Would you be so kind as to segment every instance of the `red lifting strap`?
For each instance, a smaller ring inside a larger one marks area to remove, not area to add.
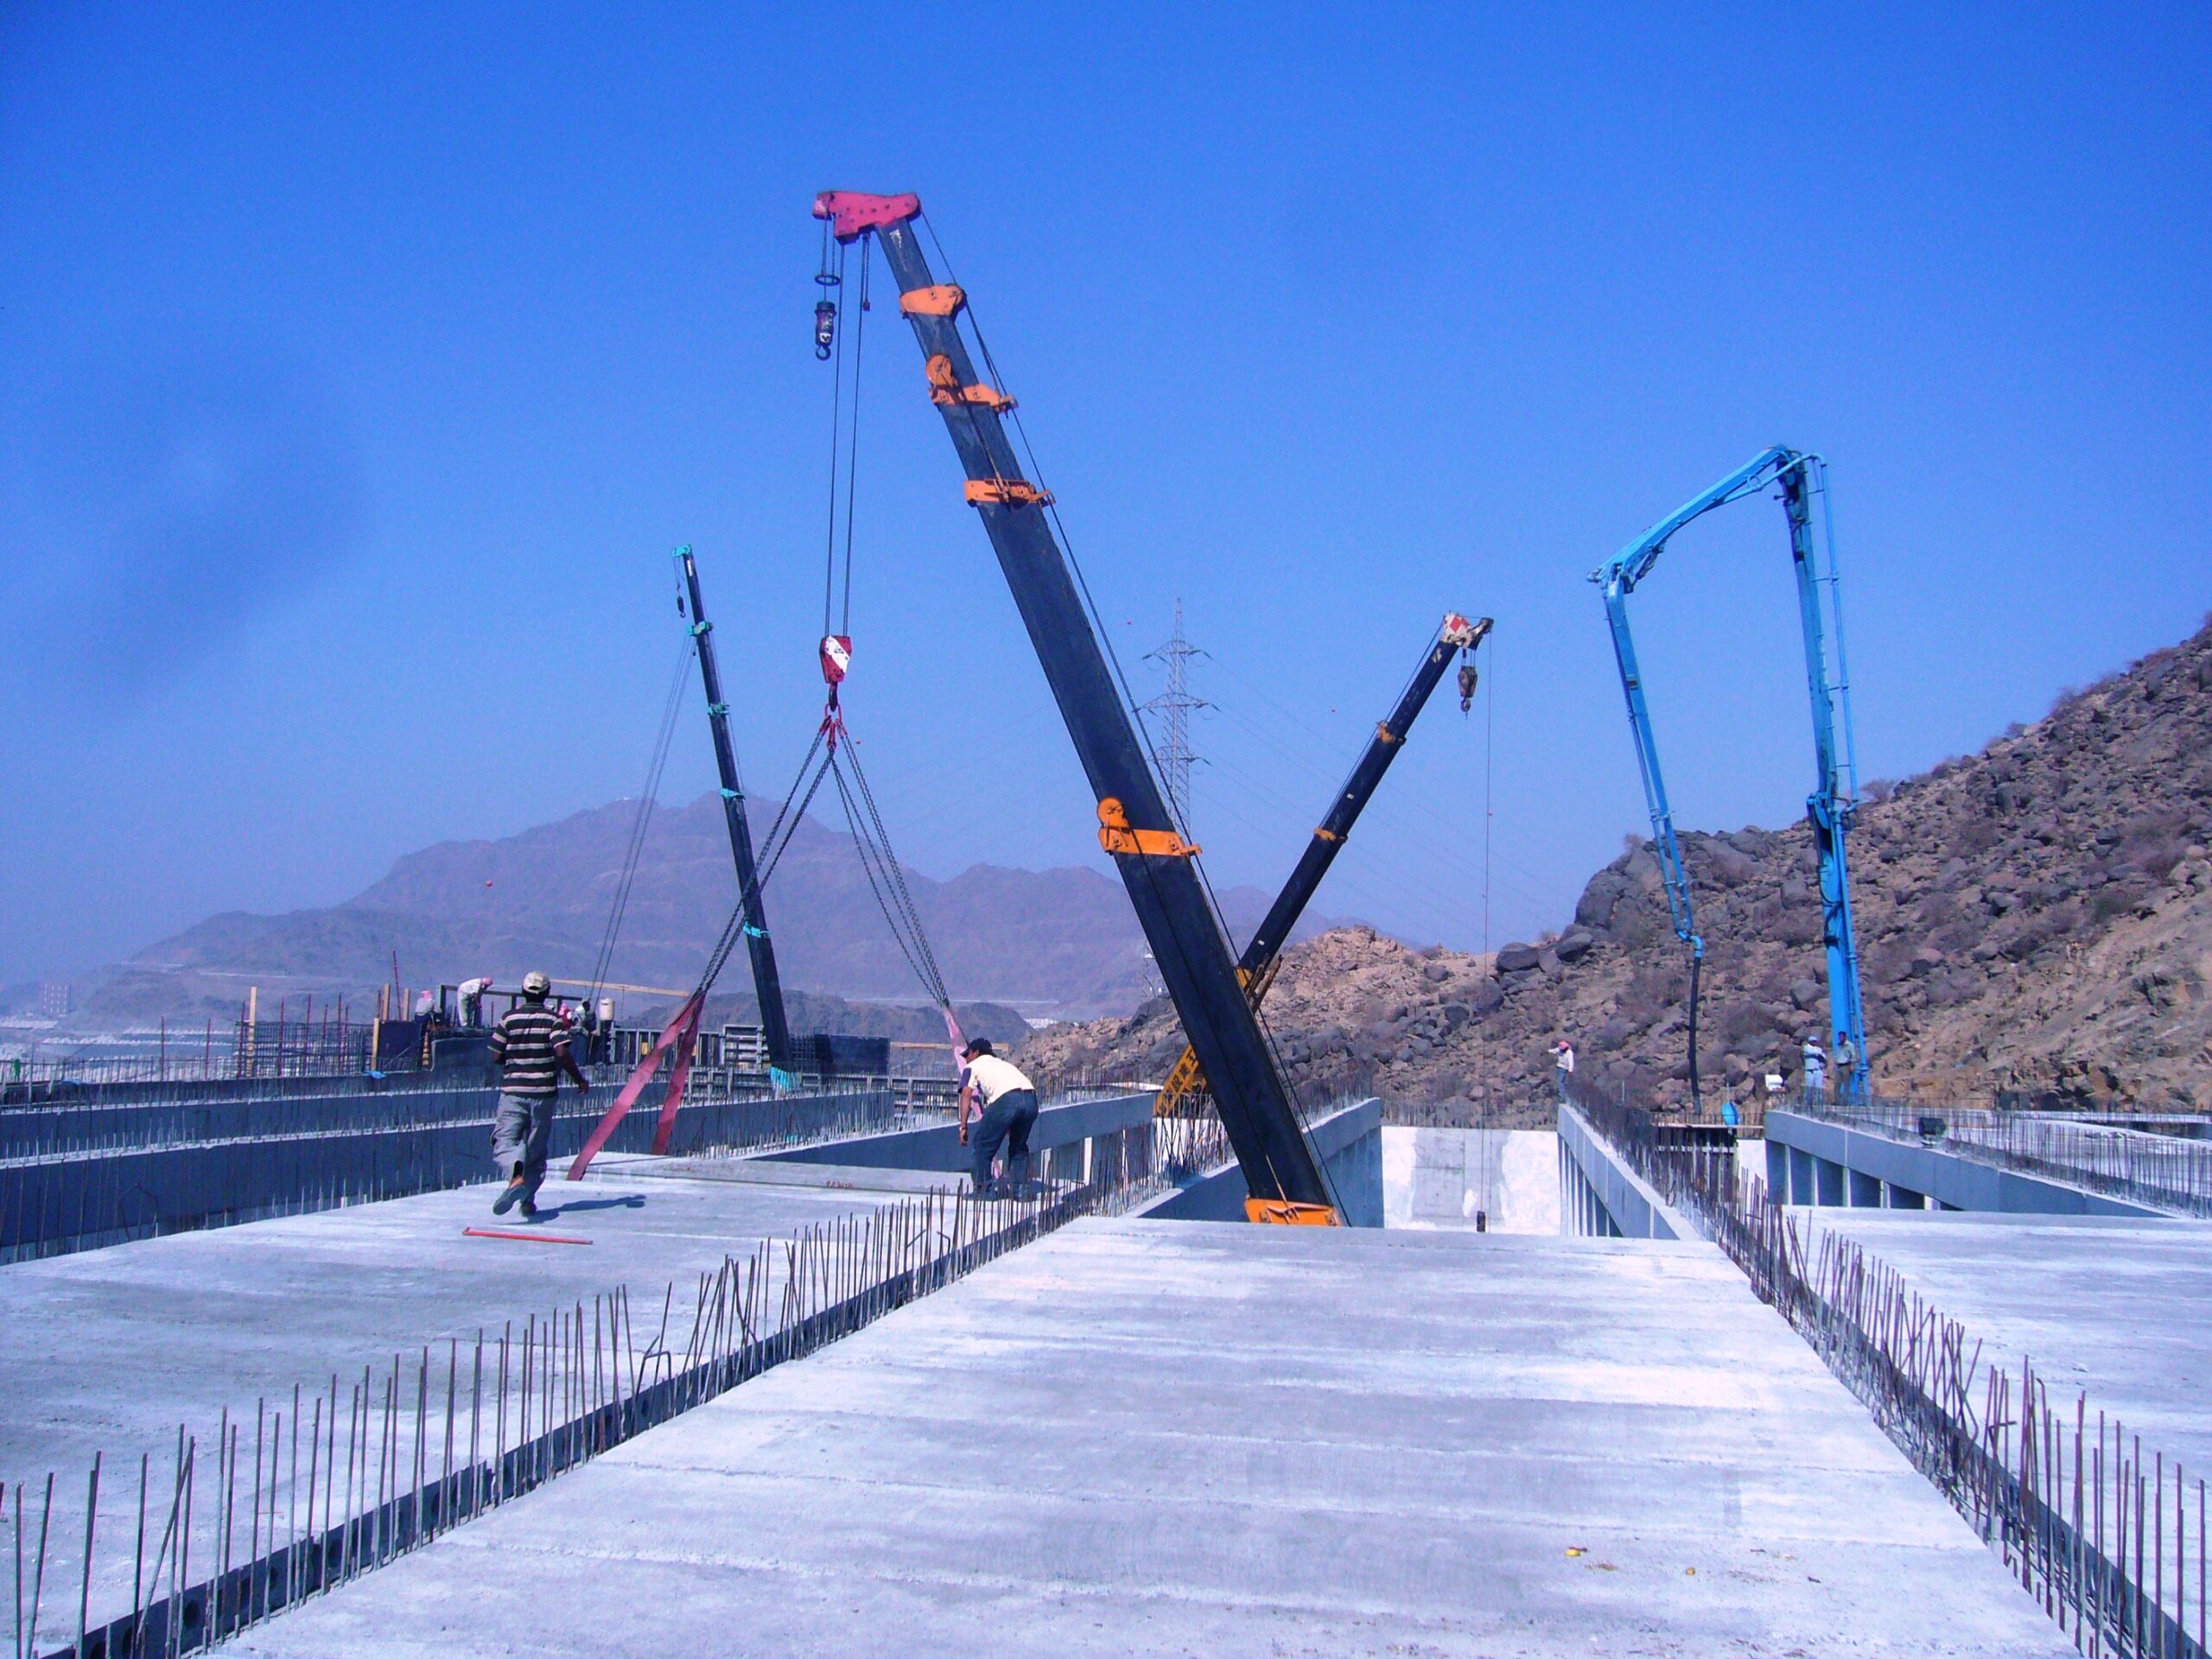
[[[652,1146],[655,1156],[666,1154],[696,1049],[696,1039],[703,1009],[704,992],[695,992],[680,1008],[649,1052],[640,1059],[619,1096],[591,1134],[566,1173],[566,1179],[582,1180],[593,1158],[601,1150],[656,1071],[664,1054],[674,1046],[677,1054]]]

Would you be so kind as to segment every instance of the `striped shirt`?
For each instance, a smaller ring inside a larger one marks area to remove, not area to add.
[[[557,1093],[561,1054],[569,1042],[569,1027],[559,1014],[545,1005],[522,1002],[499,1020],[492,1033],[489,1045],[491,1058],[501,1066],[502,1092],[526,1098],[549,1098]]]

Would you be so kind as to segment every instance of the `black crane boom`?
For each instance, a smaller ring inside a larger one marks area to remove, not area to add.
[[[965,298],[955,286],[937,283],[914,232],[918,198],[826,192],[814,206],[842,242],[875,234],[925,358],[927,379],[967,476],[966,500],[978,511],[1096,799],[1101,844],[1113,856],[1167,990],[1215,1090],[1219,1112],[1246,1181],[1255,1217],[1335,1221],[1328,1185],[1238,980],[1232,950],[1209,904],[1187,844],[1178,836],[1046,511],[1051,497],[1025,477],[1001,416],[1010,401],[979,381],[957,321]]]
[[[705,618],[697,569],[689,545],[676,550],[687,587],[691,621],[707,703],[724,814],[738,880],[744,933],[753,977],[764,1043],[771,1065],[786,1072],[791,1068],[791,1044],[772,941],[768,931],[751,835],[711,636],[713,625]]]

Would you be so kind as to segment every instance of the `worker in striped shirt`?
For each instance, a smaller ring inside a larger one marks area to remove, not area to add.
[[[547,1171],[550,1138],[559,1080],[563,1071],[585,1091],[590,1085],[570,1054],[569,1026],[560,1013],[546,1005],[551,982],[547,975],[533,970],[522,980],[522,1001],[496,1023],[489,1040],[490,1060],[499,1068],[500,1093],[493,1128],[493,1159],[509,1179],[493,1206],[494,1214],[504,1215],[518,1202],[524,1218],[537,1215],[536,1195]]]

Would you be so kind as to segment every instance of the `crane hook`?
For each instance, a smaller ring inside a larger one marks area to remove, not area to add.
[[[1471,659],[1463,662],[1458,671],[1458,686],[1462,713],[1470,712],[1472,699],[1478,683],[1478,670],[1477,664]]]
[[[828,360],[832,354],[836,332],[837,307],[833,301],[825,298],[817,302],[815,309],[815,325],[814,329],[815,353],[818,360]]]

